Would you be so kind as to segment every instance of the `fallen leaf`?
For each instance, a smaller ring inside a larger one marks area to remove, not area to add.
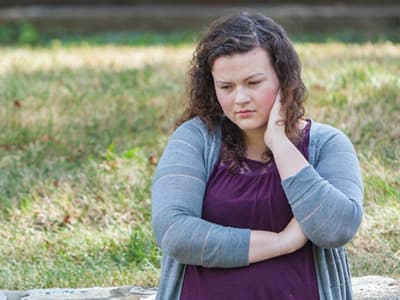
[[[156,159],[155,155],[151,155],[149,158],[150,164],[152,165],[156,165],[158,162],[157,157]]]
[[[21,108],[22,106],[21,102],[19,100],[15,100],[14,102],[14,106],[18,108]]]

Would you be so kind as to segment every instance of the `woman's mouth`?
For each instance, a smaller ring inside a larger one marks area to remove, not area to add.
[[[256,111],[252,110],[240,110],[242,111],[238,111],[237,114],[238,116],[244,118],[249,117]]]

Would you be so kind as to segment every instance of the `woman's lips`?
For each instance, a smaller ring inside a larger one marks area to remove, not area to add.
[[[238,116],[244,118],[249,117],[256,111],[252,110],[242,110],[237,112]]]

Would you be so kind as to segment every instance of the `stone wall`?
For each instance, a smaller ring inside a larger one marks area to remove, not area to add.
[[[0,300],[155,300],[156,289],[152,288],[146,288],[125,286],[125,287],[102,288],[98,287],[83,289],[38,289],[23,291],[12,291],[0,290]],[[400,282],[392,278],[376,276],[367,276],[352,279],[353,284],[354,300],[400,300]]]
[[[17,1],[13,0],[0,0],[0,6],[9,6],[40,5],[115,5],[123,5],[127,4],[131,5],[144,4],[148,5],[169,4],[212,4],[233,5],[240,4],[245,5],[260,4],[264,5],[273,4],[323,4],[327,5],[344,4],[371,5],[370,4],[380,5],[391,4],[399,4],[398,0],[304,0],[300,1],[288,0],[253,0],[249,1],[243,0],[191,0],[190,2],[183,0],[19,0]]]

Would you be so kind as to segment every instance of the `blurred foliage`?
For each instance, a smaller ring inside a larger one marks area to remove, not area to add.
[[[33,25],[27,22],[17,23],[19,24],[7,25],[0,26],[0,45],[7,46],[30,46],[51,47],[55,45],[59,45],[64,47],[85,46],[85,45],[96,46],[111,44],[114,45],[148,46],[155,45],[179,45],[190,44],[196,41],[199,36],[199,32],[182,30],[169,32],[153,31],[122,31],[86,34],[72,34],[72,33],[57,35],[41,32]],[[351,43],[384,42],[389,41],[395,43],[400,43],[400,28],[394,28],[383,31],[369,31],[352,29],[327,32],[309,32],[289,34],[291,39],[295,42],[302,43],[316,42],[317,43],[329,43],[336,42]]]

